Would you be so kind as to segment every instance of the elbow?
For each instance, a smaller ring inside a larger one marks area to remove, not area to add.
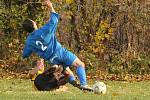
[[[22,57],[23,59],[26,58],[23,54]]]
[[[53,25],[56,25],[58,22],[58,18],[53,18],[53,22],[52,20]]]
[[[28,57],[29,56],[23,55],[22,56],[23,60],[24,59]]]
[[[55,13],[52,13],[51,18],[52,19],[54,24],[57,24],[59,20],[59,14]]]

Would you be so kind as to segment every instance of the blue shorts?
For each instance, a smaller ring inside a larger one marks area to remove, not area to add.
[[[71,66],[74,61],[77,57],[76,55],[64,48],[62,48],[57,51],[56,52],[53,56],[54,57],[51,57],[48,61],[49,63],[54,64],[59,64],[63,65],[63,67]]]

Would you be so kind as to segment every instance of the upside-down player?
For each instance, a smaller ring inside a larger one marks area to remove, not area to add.
[[[80,89],[81,89],[80,86],[75,80],[70,82],[68,79],[70,75],[73,75],[72,71],[68,68],[70,67],[66,67],[66,69],[63,69],[63,67],[59,65],[54,65],[50,67],[45,70],[44,69],[44,62],[41,58],[41,60],[37,61],[36,65],[32,64],[35,66],[34,69],[32,69],[29,73],[29,75],[31,79],[32,82],[33,80],[33,85],[36,90],[43,91],[49,91],[57,89],[59,89],[59,87],[64,85],[69,82],[71,84],[75,87],[79,88]]]

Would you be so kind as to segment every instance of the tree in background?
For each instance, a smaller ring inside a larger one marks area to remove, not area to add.
[[[145,74],[150,72],[150,59],[149,55],[150,51],[150,43],[149,45],[150,37],[150,31],[149,27],[150,15],[149,11],[150,2],[147,0],[118,0],[57,0],[50,0],[53,2],[57,12],[61,15],[61,19],[58,28],[57,35],[60,42],[73,51],[89,64],[90,70],[96,71],[97,70],[102,70],[108,73],[119,74],[132,74],[130,73],[139,74]],[[49,13],[42,5],[42,0],[0,0],[0,15],[1,13],[0,20],[0,36],[1,34],[0,45],[1,49],[0,50],[0,63],[2,72],[16,72],[18,73],[27,71],[32,66],[26,63],[31,60],[21,61],[21,51],[24,43],[25,37],[22,33],[24,32],[21,26],[22,21],[27,18],[31,18],[39,23],[39,27],[47,21],[47,17]]]

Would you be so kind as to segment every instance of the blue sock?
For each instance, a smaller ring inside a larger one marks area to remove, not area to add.
[[[69,83],[75,80],[75,79],[74,75],[70,75],[68,79]]]
[[[80,65],[81,66],[78,66],[76,70],[77,74],[78,77],[80,81],[80,85],[86,85],[87,83],[86,77],[85,68]]]

